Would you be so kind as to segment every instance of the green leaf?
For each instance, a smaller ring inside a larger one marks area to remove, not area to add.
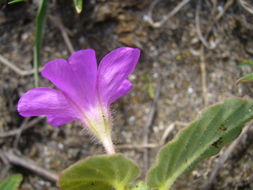
[[[242,82],[252,82],[253,80],[253,73],[249,74],[239,79],[236,83],[237,84],[241,83]]]
[[[18,174],[16,175],[10,176],[10,177],[1,182],[0,183],[0,190],[17,190],[22,180],[22,175]]]
[[[126,186],[138,176],[139,170],[138,166],[131,161],[125,158],[119,154],[113,155],[107,155],[92,157],[79,162],[73,165],[66,169],[60,177],[59,182],[59,186],[64,190],[112,190],[113,187],[117,190],[125,190]]]
[[[36,19],[36,23],[35,40],[34,55],[34,61],[33,59],[34,67],[34,71],[35,87],[38,87],[39,77],[39,73],[40,57],[40,53],[42,44],[44,29],[45,25],[46,15],[48,0],[41,0],[40,3],[37,13]]]
[[[25,0],[14,0],[7,3],[9,4],[13,4],[23,2],[27,1]]]
[[[83,0],[74,0],[75,7],[76,11],[78,14],[81,13],[83,6]]]
[[[204,110],[198,119],[189,126],[181,131],[176,138],[163,147],[158,156],[157,161],[154,167],[150,169],[147,179],[148,186],[161,190],[168,190],[172,186],[176,179],[184,173],[190,171],[202,160],[218,153],[222,147],[235,139],[240,133],[246,123],[253,118],[253,101],[249,100],[244,100],[232,98],[225,101],[224,103],[215,105]]]

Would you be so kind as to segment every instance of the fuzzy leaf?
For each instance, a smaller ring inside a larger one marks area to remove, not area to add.
[[[202,160],[218,153],[222,147],[235,139],[240,133],[246,123],[253,118],[253,101],[249,100],[244,100],[232,98],[225,101],[224,103],[215,105],[204,110],[200,117],[188,127],[181,131],[176,138],[163,147],[158,156],[155,166],[151,168],[148,174],[147,182],[150,187],[161,190],[168,190],[172,186],[176,179],[184,173],[191,170]]]
[[[74,0],[75,7],[76,11],[78,14],[82,12],[83,4],[83,0]]]
[[[238,80],[236,83],[237,84],[241,83],[242,82],[252,82],[253,80],[253,73],[246,75]]]
[[[113,187],[117,190],[125,189],[128,184],[138,176],[139,170],[138,166],[131,161],[125,158],[119,154],[113,155],[107,155],[92,157],[79,162],[73,165],[66,169],[60,177],[59,182],[59,186],[64,190],[112,190]]]
[[[22,180],[22,175],[18,174],[16,175],[10,176],[10,177],[1,182],[0,183],[0,190],[17,190]]]

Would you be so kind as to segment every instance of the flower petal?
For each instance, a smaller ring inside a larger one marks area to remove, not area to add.
[[[132,83],[130,81],[126,80],[124,80],[120,86],[115,92],[114,90],[114,94],[110,97],[109,102],[109,104],[113,103],[115,101],[122,96],[123,96],[129,92],[132,88]]]
[[[124,80],[128,77],[128,75],[132,73],[138,61],[140,54],[140,50],[136,48],[124,47],[120,48],[119,48],[112,51],[108,54],[102,59],[98,69],[98,79],[97,83],[98,87],[98,92],[101,100],[106,104],[107,104],[113,100],[117,100],[113,96],[117,97],[117,91],[122,84]]]
[[[94,93],[95,95],[97,72],[97,64],[96,60],[95,51],[91,49],[81,50],[76,52],[71,55],[68,61],[61,59],[57,59],[46,64],[42,71],[42,75],[56,85],[60,89],[70,97],[75,103],[81,107],[86,108],[92,105],[95,99]]]
[[[74,120],[77,120],[77,115],[75,111],[63,94],[62,92],[53,89],[47,88],[35,88],[31,90],[30,90],[23,95],[20,99],[18,103],[18,111],[21,115],[25,117],[34,116],[46,115],[49,123],[55,126],[57,126],[70,122]]]

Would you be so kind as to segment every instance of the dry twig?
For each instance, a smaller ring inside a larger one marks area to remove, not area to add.
[[[23,129],[20,128],[5,132],[1,132],[0,134],[0,138],[5,138],[14,136],[20,133],[21,130],[24,131],[29,129],[33,127],[38,123],[44,119],[46,117],[38,117],[34,119],[28,123],[27,123]]]
[[[27,159],[28,158],[22,158],[19,156],[14,155],[14,154],[3,151],[0,151],[0,156],[2,160],[3,158],[8,161],[9,164],[16,165],[29,170],[38,175],[52,182],[56,183],[58,180],[58,175],[55,174],[50,171],[47,170],[38,166],[33,162],[32,161]]]
[[[224,7],[215,17],[214,12],[215,11],[212,11],[211,16],[210,18],[214,17],[214,19],[209,25],[208,23],[207,29],[208,27],[205,37],[206,39],[209,36],[215,25],[223,16],[228,9],[233,5],[234,1],[235,0],[228,0],[224,6]],[[215,4],[214,9],[217,9]],[[211,22],[211,19],[210,20]]]
[[[175,129],[176,125],[185,126],[189,124],[184,122],[178,121],[176,121],[174,122],[167,127],[163,134],[161,139],[159,143],[160,146],[163,146],[166,142],[166,140],[170,134],[171,134],[174,129]]]
[[[195,19],[196,29],[198,36],[200,40],[206,48],[210,49],[214,49],[216,47],[216,43],[209,44],[209,41],[208,43],[202,33],[200,25],[200,16],[201,2],[203,1],[199,0],[198,1],[196,8],[196,12]]]
[[[153,2],[150,6],[149,11],[145,19],[146,19],[151,26],[155,28],[159,28],[160,27],[172,17],[178,13],[186,4],[190,2],[190,0],[182,0],[171,12],[164,16],[162,20],[160,21],[155,22],[153,19],[153,10],[157,4],[160,0],[155,0],[157,1],[153,1]]]
[[[200,15],[199,17],[202,3],[201,5],[202,0],[198,0],[198,2],[196,8],[196,12],[195,19],[196,29],[198,36],[200,40],[206,48],[210,49],[214,49],[217,45],[219,41],[218,37],[217,40],[211,43],[206,40],[210,34],[213,29],[214,25],[218,22],[229,8],[230,7],[231,7],[234,2],[234,0],[228,0],[224,6],[223,10],[219,12],[216,16],[214,15],[217,4],[217,0],[213,0],[213,10],[211,11],[211,15],[209,20],[208,22],[206,35],[203,35],[200,25]],[[213,18],[215,19],[212,19]]]
[[[213,7],[212,8],[211,15],[214,15],[216,11],[218,2],[216,1],[218,0],[211,0],[211,1],[213,5],[212,4]]]
[[[136,149],[153,148],[157,148],[163,146],[166,142],[167,137],[168,137],[175,128],[176,124],[177,125],[185,126],[189,124],[184,122],[178,121],[176,121],[174,122],[167,127],[163,134],[161,139],[158,144],[150,144],[150,143],[139,145],[141,144],[127,144],[117,145],[117,149]]]
[[[219,21],[227,10],[228,10],[229,7],[232,6],[233,2],[234,4],[234,0],[228,0],[225,5],[223,9],[215,18],[214,25],[215,23],[215,22]]]
[[[64,26],[60,18],[61,17],[49,15],[49,20],[50,18],[51,22],[55,24],[55,25],[60,31],[62,35],[64,41],[70,53],[74,52],[74,49],[70,39],[69,38],[68,34],[69,32]]]
[[[6,175],[8,172],[10,168],[10,164],[9,166],[7,158],[2,155],[0,151],[0,158],[2,161],[4,165],[1,169],[0,178],[0,180],[6,177]]]
[[[237,0],[237,1],[241,7],[243,7],[248,13],[253,14],[253,4],[251,0]]]
[[[151,104],[148,116],[147,121],[144,127],[143,132],[144,136],[143,140],[143,144],[148,144],[148,141],[149,131],[154,119],[156,110],[157,108],[157,102],[159,98],[160,94],[160,86],[161,81],[159,80],[157,83],[155,93],[155,95]],[[146,148],[144,148],[143,155],[144,170],[145,172],[148,168],[149,163],[148,156],[148,149]]]
[[[200,61],[201,80],[202,90],[203,102],[205,106],[208,105],[207,87],[206,76],[207,76],[206,71],[206,67],[204,51],[204,47],[205,46],[201,45],[200,50],[196,51],[198,50],[190,49],[190,52],[194,55],[199,57]]]
[[[204,53],[204,49],[203,44],[200,49],[200,55],[199,53],[200,59],[200,63],[201,77],[202,93],[203,98],[204,106],[208,105],[207,87],[206,74],[206,66]]]
[[[17,132],[16,137],[13,144],[14,149],[17,149],[18,147],[19,140],[22,132],[26,126],[28,121],[29,121],[29,117],[28,117],[24,119],[20,127],[18,128],[20,129],[18,133]]]
[[[11,62],[7,59],[5,58],[1,55],[0,56],[0,63],[1,63],[9,68],[18,74],[22,76],[32,75],[34,72],[33,70],[27,71],[21,69]]]

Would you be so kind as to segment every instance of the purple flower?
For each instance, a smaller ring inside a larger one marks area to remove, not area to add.
[[[48,62],[44,67],[41,75],[51,81],[59,90],[44,87],[31,89],[22,96],[18,103],[18,111],[23,117],[46,115],[48,123],[57,126],[77,120],[82,122],[82,124],[92,132],[104,145],[108,153],[114,153],[113,145],[111,139],[111,117],[109,108],[111,103],[127,93],[131,90],[132,86],[131,82],[126,79],[133,71],[138,61],[140,54],[140,50],[136,48],[122,47],[112,51],[103,58],[98,67],[97,64],[95,52],[93,49],[80,50],[72,54],[68,60],[58,59]]]

